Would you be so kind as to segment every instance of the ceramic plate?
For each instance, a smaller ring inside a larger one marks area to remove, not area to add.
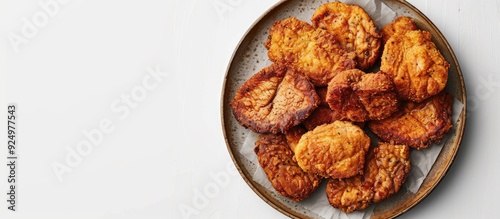
[[[222,125],[228,150],[242,177],[258,196],[270,205],[287,216],[294,218],[317,218],[319,213],[303,208],[299,204],[282,197],[275,192],[260,185],[253,177],[253,173],[260,165],[250,162],[241,152],[242,146],[250,130],[239,125],[233,115],[229,104],[237,89],[249,78],[255,73],[270,63],[267,58],[267,51],[263,45],[268,36],[268,30],[275,21],[293,16],[310,23],[310,18],[315,10],[322,4],[329,1],[288,0],[279,2],[260,17],[249,29],[243,37],[234,52],[226,73],[222,92],[221,109]],[[395,12],[397,16],[407,16],[412,18],[420,29],[427,30],[432,34],[433,40],[445,58],[450,63],[448,83],[445,90],[453,95],[455,99],[463,104],[461,112],[456,112],[458,118],[429,173],[416,193],[402,192],[374,206],[371,218],[392,218],[404,213],[424,199],[437,185],[444,176],[452,163],[459,148],[465,126],[466,98],[465,86],[459,64],[450,46],[445,38],[432,22],[419,10],[404,0],[381,0],[375,2],[378,8],[382,2]]]

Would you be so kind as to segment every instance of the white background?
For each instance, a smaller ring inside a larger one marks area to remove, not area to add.
[[[7,188],[6,143],[0,144],[0,218],[185,218],[179,209],[191,209],[190,218],[286,218],[257,196],[234,170],[223,139],[220,115],[220,104],[222,81],[232,53],[241,37],[254,21],[277,1],[223,0],[151,0],[105,1],[61,0],[53,14],[44,18],[41,4],[50,0],[0,0],[0,7],[0,109],[1,125],[6,123],[7,103],[16,103],[18,107],[18,173],[17,210],[14,214],[7,210]],[[467,125],[461,148],[446,177],[426,199],[400,218],[496,218],[500,196],[498,159],[500,152],[498,135],[500,79],[498,68],[500,45],[500,6],[497,0],[474,1],[460,0],[407,0],[428,16],[443,33],[456,53],[464,74],[469,99]],[[53,167],[56,162],[67,166],[66,157],[87,139],[83,133],[97,130],[102,120],[110,122],[112,131],[105,133],[93,149],[58,180]],[[37,30],[15,49],[9,38],[13,34],[22,37],[26,19],[33,23],[33,16],[39,19]],[[164,73],[159,81],[149,80],[147,66]],[[0,128],[0,140],[6,141],[6,129],[5,125]],[[129,106],[121,99],[131,95],[134,102]],[[142,84],[144,80],[157,86],[146,90]],[[229,9],[225,11],[216,10],[215,5]],[[222,182],[213,176],[224,176]]]

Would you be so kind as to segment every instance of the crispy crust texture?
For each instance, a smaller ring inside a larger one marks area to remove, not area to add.
[[[394,35],[403,35],[408,32],[413,30],[417,30],[418,29],[416,25],[412,19],[408,17],[404,16],[399,16],[401,17],[396,18],[393,22],[385,26],[381,29],[382,38],[384,45],[388,40],[388,39]]]
[[[276,21],[269,31],[269,35],[268,39],[264,44],[268,51],[268,56],[270,60],[278,64],[291,67],[306,75],[315,86],[324,86],[339,72],[348,69],[354,68],[356,64],[353,53],[349,53],[343,50],[333,34],[321,29],[315,29],[310,24],[293,17],[282,20]]]
[[[410,100],[416,102],[420,102],[442,91],[446,85],[448,77],[448,72],[449,64],[440,53],[436,46],[431,40],[431,34],[426,31],[415,30],[410,31],[405,34],[394,35],[386,42],[382,58],[380,70],[391,76],[401,97],[406,100]]]
[[[372,184],[366,183],[361,175],[345,179],[330,179],[327,184],[326,192],[330,205],[347,213],[367,208],[372,202],[374,192],[371,188]]]
[[[339,114],[334,112],[335,111],[331,110],[329,106],[324,106],[320,105],[319,107],[315,109],[309,117],[305,119],[302,123],[307,130],[312,130],[318,126],[325,124],[329,124],[341,118]]]
[[[299,165],[304,171],[318,174],[326,178],[347,178],[362,173],[366,153],[370,146],[370,140],[363,130],[350,122],[344,121],[336,121],[330,124],[327,124],[316,127],[315,129],[304,134],[301,138],[295,149],[295,156]]]
[[[303,76],[291,70],[275,65],[271,65],[258,72],[248,80],[239,88],[230,104],[233,110],[234,116],[241,125],[249,128],[253,131],[259,133],[281,133],[285,132],[292,127],[302,122],[318,105],[320,101],[314,89],[314,86]]]
[[[409,147],[405,145],[395,145],[388,143],[380,142],[378,146],[374,150],[375,158],[378,169],[378,173],[375,175],[374,188],[373,187],[374,193],[373,201],[376,203],[388,198],[389,197],[398,192],[405,181],[410,171],[411,166],[410,163],[410,156]]]
[[[316,174],[304,172],[293,159],[293,153],[288,144],[286,137],[282,134],[262,134],[255,144],[254,150],[258,158],[259,164],[264,170],[269,180],[278,193],[295,201],[298,202],[306,198],[314,191],[315,191],[321,182],[322,178]]]
[[[398,144],[404,144],[419,150],[427,148],[433,143],[438,143],[452,127],[451,117],[453,96],[443,92],[421,103],[408,102],[403,105],[403,109],[386,119],[378,121],[372,121],[368,123],[369,129],[384,141],[393,141]]]
[[[360,70],[356,69],[343,71],[338,75],[329,83],[326,100],[332,110],[338,112],[341,120],[348,120],[356,122],[364,122],[370,120],[380,120],[388,117],[398,110],[399,106],[399,101],[397,92],[394,84],[389,76],[381,72],[374,74],[366,74]]]
[[[360,210],[367,208],[370,204],[379,202],[397,193],[406,179],[410,171],[410,164],[409,147],[402,145],[395,145],[381,142],[377,147],[370,149],[367,156],[363,174],[345,179],[330,179],[328,182],[326,192],[329,203],[334,207],[342,210],[348,213],[353,211]]]
[[[351,5],[340,2],[332,2],[321,5],[315,12],[312,17],[312,22],[314,27],[324,29],[329,31],[335,35],[337,39],[345,50],[356,54],[357,67],[361,69],[365,70],[372,66],[380,55],[381,45],[381,35],[375,23],[362,7],[355,5]]]
[[[302,136],[304,134],[308,131],[301,126],[299,125],[293,127],[285,133],[285,135],[287,142],[289,146],[292,151],[295,151],[295,148],[300,140],[300,139]]]

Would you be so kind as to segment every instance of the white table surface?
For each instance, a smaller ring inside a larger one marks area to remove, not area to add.
[[[18,150],[16,213],[7,210],[7,145],[3,142],[0,151],[0,201],[0,218],[286,218],[257,196],[235,171],[224,142],[221,125],[220,104],[222,81],[231,55],[241,37],[253,22],[277,1],[223,0],[143,0],[115,1],[51,0],[25,1],[1,0],[0,5],[0,109],[1,124],[6,124],[7,104],[16,102],[18,117]],[[446,37],[457,56],[465,78],[469,100],[467,124],[461,148],[447,175],[428,197],[400,218],[497,218],[500,201],[499,135],[500,76],[498,72],[500,44],[500,6],[497,0],[472,1],[462,0],[407,0],[430,18]],[[77,148],[82,149],[89,141],[85,134],[94,133],[94,143],[80,158],[66,161]],[[55,172],[54,165],[65,165],[70,172]],[[0,133],[7,133],[7,127],[3,125]],[[1,141],[6,141],[6,134],[0,134]]]

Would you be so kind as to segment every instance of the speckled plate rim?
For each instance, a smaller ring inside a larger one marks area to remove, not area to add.
[[[431,32],[433,36],[433,41],[438,40],[437,46],[441,50],[446,49],[448,58],[446,57],[456,72],[455,78],[457,85],[456,89],[453,93],[454,97],[460,101],[463,105],[462,111],[454,129],[454,136],[444,146],[434,165],[417,193],[408,201],[396,208],[377,210],[376,208],[371,218],[394,218],[406,212],[415,206],[428,196],[436,187],[447,173],[459,150],[466,124],[467,98],[465,84],[460,66],[454,52],[445,37],[429,18],[418,9],[404,0],[380,0],[388,5],[400,4],[408,13],[419,17],[419,24],[416,20],[418,27],[427,26],[425,29]],[[233,115],[225,111],[232,110],[225,103],[227,98],[232,98],[227,95],[228,92],[227,83],[231,67],[233,64],[235,57],[243,42],[248,36],[251,31],[271,12],[284,3],[292,0],[283,0],[278,2],[256,19],[240,40],[232,55],[224,77],[221,98],[220,102],[221,106],[221,124],[227,149],[233,162],[243,179],[248,185],[258,196],[272,207],[287,216],[293,218],[311,218],[299,212],[293,210],[274,198],[267,192],[262,192],[266,189],[253,180],[247,169],[241,167],[241,161],[240,157],[236,156],[232,143],[228,137],[228,129],[225,114]]]

